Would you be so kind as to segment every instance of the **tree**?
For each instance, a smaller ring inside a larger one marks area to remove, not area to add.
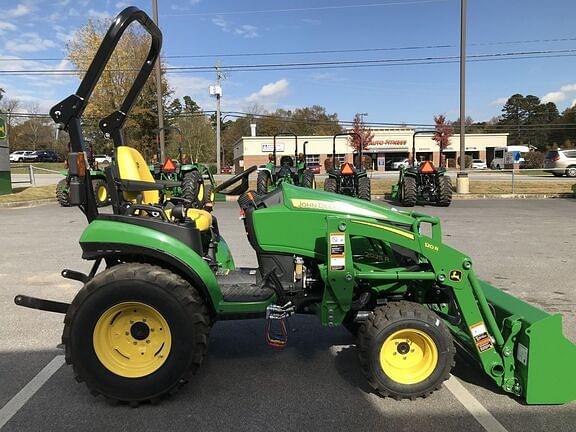
[[[352,132],[358,135],[350,136],[350,143],[354,149],[355,152],[359,152],[360,148],[364,150],[371,144],[374,137],[374,133],[370,128],[366,127],[362,117],[360,114],[356,114],[353,121]]]
[[[450,138],[454,135],[454,130],[452,126],[446,121],[446,117],[442,114],[436,116],[434,116],[435,128],[435,132],[432,138],[437,143],[440,148],[440,166],[444,166],[443,165],[442,155],[444,151],[450,144]]]
[[[115,51],[112,55],[85,111],[86,120],[85,125],[87,136],[93,136],[95,147],[101,149],[104,145],[102,134],[97,129],[97,120],[103,118],[119,108],[127,92],[131,86],[145,59],[150,45],[149,36],[138,28],[130,27],[123,35]],[[139,149],[145,154],[150,155],[155,152],[156,132],[158,121],[158,112],[155,79],[153,74],[148,80],[135,104],[132,112],[126,123],[126,138],[129,144]],[[109,23],[103,20],[90,20],[78,30],[66,47],[68,59],[78,71],[78,76],[82,76],[93,58],[108,27]],[[166,108],[171,93],[163,73],[161,80],[163,104]],[[90,117],[96,121],[87,121]]]

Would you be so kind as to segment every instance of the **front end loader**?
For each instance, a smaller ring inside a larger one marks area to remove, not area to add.
[[[447,173],[445,168],[441,166],[435,167],[431,161],[427,160],[420,163],[416,163],[416,145],[415,147],[416,136],[420,134],[428,134],[432,131],[416,131],[413,135],[413,141],[412,154],[410,166],[406,167],[401,167],[399,177],[398,183],[392,187],[392,199],[398,201],[405,207],[413,207],[417,202],[435,204],[442,207],[448,207],[452,200],[452,186],[451,179]],[[439,157],[442,159],[442,152]]]
[[[324,191],[355,197],[369,201],[371,200],[371,185],[370,180],[364,167],[362,148],[363,147],[362,138],[357,132],[347,132],[345,133],[339,133],[333,136],[332,168],[327,171],[328,177],[325,181],[324,186]],[[355,136],[360,140],[358,156],[358,167],[348,162],[337,163],[336,152],[336,139],[340,136]]]
[[[122,145],[122,126],[160,53],[161,33],[148,16],[133,6],[122,11],[110,28],[77,93],[52,108],[50,115],[70,133],[72,144],[69,156],[71,204],[81,207],[89,222],[80,239],[83,258],[94,262],[89,274],[64,269],[62,275],[83,285],[70,304],[20,295],[14,299],[17,305],[66,314],[62,338],[68,364],[72,364],[77,380],[86,384],[93,394],[134,405],[144,402],[155,403],[177,390],[199,367],[206,353],[210,329],[217,320],[262,318],[266,342],[279,349],[288,342],[286,319],[295,313],[316,315],[324,327],[344,325],[357,334],[359,363],[371,387],[381,395],[399,399],[423,397],[440,388],[452,369],[456,346],[470,354],[483,374],[502,390],[531,404],[560,404],[576,400],[576,346],[562,335],[562,315],[548,314],[478,279],[471,258],[443,243],[440,219],[415,212],[399,211],[357,199],[283,183],[273,191],[262,195],[246,189],[253,167],[218,186],[217,190],[231,189],[228,193],[241,194],[238,200],[247,237],[257,256],[257,268],[237,268],[213,214],[181,203],[169,206],[147,204],[146,193],[160,187],[140,165],[145,160],[135,149]],[[107,172],[124,194],[134,194],[139,200],[121,202],[126,208],[122,214],[99,214],[85,162],[85,145],[82,139],[81,116],[92,91],[124,29],[136,20],[153,36],[149,56],[119,112],[114,128],[101,124],[114,140],[119,170]],[[277,229],[296,225],[299,230]]]

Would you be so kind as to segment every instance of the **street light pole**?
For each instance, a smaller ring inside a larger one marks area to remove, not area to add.
[[[467,0],[461,0],[461,4],[460,53],[460,131],[459,135],[460,141],[460,155],[459,172],[457,176],[457,193],[469,193],[469,180],[467,175],[465,172],[465,153],[466,149],[465,142],[465,124],[466,120],[465,101],[465,84],[466,62],[466,40],[467,8]]]
[[[157,90],[158,121],[159,137],[160,151],[160,155],[161,163],[163,164],[165,160],[165,138],[164,129],[163,106],[162,90],[161,73],[161,61],[159,57],[155,66],[156,92]],[[159,26],[158,15],[158,4],[157,0],[152,0],[153,14],[153,20],[157,26]]]

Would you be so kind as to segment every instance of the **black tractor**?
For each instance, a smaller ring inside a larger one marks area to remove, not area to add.
[[[324,191],[355,197],[369,201],[371,200],[371,183],[364,165],[362,149],[363,145],[362,138],[359,134],[353,132],[339,133],[333,136],[332,167],[327,171],[328,177],[325,181],[324,186]],[[340,136],[354,136],[358,137],[360,141],[359,150],[355,155],[356,165],[346,162],[340,163],[336,158],[336,139]]]
[[[443,166],[435,167],[431,160],[427,160],[416,162],[415,156],[416,150],[415,143],[417,135],[434,133],[434,131],[416,131],[413,135],[412,155],[409,167],[401,167],[398,183],[392,187],[392,198],[398,201],[405,207],[412,207],[418,202],[430,203],[439,206],[445,207],[449,206],[452,200],[452,184],[451,179]],[[440,165],[442,165],[442,150],[440,150]]]
[[[302,155],[298,153],[298,139],[297,135],[291,132],[281,132],[273,136],[273,151],[269,156],[269,160],[267,164],[259,167],[257,177],[257,193],[263,195],[272,191],[282,183],[284,182],[298,186],[315,189],[316,185],[314,173],[307,168],[306,157],[306,147],[307,141],[304,142]],[[295,151],[294,158],[289,155],[284,155],[280,157],[280,164],[277,166],[277,147],[276,143],[277,137],[282,136],[293,136],[295,140]]]

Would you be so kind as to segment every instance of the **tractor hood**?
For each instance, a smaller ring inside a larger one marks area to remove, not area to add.
[[[366,217],[386,221],[390,223],[412,226],[416,222],[416,218],[412,217],[409,213],[382,205],[373,203],[359,199],[318,190],[300,187],[292,185],[283,182],[281,186],[284,204],[288,207],[295,210],[343,214],[351,216],[362,217]]]

